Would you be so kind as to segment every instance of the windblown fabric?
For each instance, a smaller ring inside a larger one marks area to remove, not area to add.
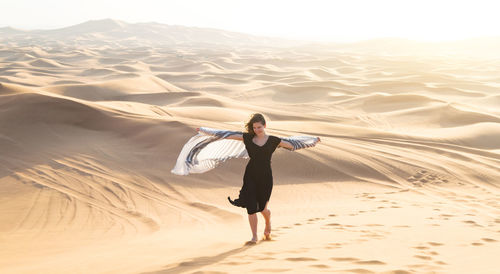
[[[227,137],[235,135],[242,135],[244,132],[221,130],[211,128],[201,127],[198,134],[192,137],[184,146],[179,155],[175,166],[170,172],[179,175],[187,175],[191,173],[203,173],[212,169],[222,162],[232,158],[249,158],[243,142],[238,140],[226,139]],[[292,136],[280,139],[290,142],[294,146],[294,150],[315,146],[319,138],[306,136]]]

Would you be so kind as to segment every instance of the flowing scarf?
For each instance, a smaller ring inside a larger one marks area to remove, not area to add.
[[[229,136],[242,135],[244,132],[221,130],[204,127],[200,127],[198,134],[192,137],[183,147],[179,155],[175,166],[170,172],[179,175],[187,175],[191,173],[203,173],[212,169],[219,165],[220,163],[233,158],[248,158],[248,154],[243,142],[239,140],[227,139]],[[304,148],[315,146],[318,141],[318,137],[300,136],[291,136],[281,139],[287,141],[293,145],[293,149],[288,149],[292,151]]]

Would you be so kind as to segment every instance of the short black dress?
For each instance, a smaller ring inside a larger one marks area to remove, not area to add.
[[[246,167],[243,179],[243,185],[240,191],[238,199],[233,201],[228,197],[229,201],[236,206],[242,207],[247,209],[248,214],[253,214],[262,211],[265,207],[270,198],[273,186],[273,180],[271,166],[271,158],[273,153],[281,141],[282,140],[278,137],[270,135],[264,145],[260,146],[254,143],[252,140],[254,136],[249,133],[243,133],[243,140],[250,159]]]

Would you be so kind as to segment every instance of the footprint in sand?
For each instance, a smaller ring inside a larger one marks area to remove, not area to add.
[[[307,220],[310,221],[312,222],[313,221],[323,220],[325,218],[311,218]]]
[[[368,201],[370,200],[365,200],[368,199],[375,199],[376,197],[369,193],[364,193],[360,196],[364,198],[367,198],[362,200],[364,201]],[[361,197],[357,195],[357,196],[354,197],[359,198]]]
[[[463,223],[474,225],[472,226],[483,227],[475,222],[476,221],[471,220],[462,221],[465,222]]]
[[[358,258],[348,257],[331,257],[333,258],[329,258],[332,260],[342,262],[346,262],[359,261],[359,259]]]
[[[330,267],[330,266],[323,264],[316,264],[314,265],[310,265],[310,267],[318,268],[323,269],[331,268]]]
[[[334,249],[341,248],[342,246],[342,244],[338,243],[331,243],[329,244],[324,248],[329,249]]]
[[[381,261],[375,260],[364,260],[362,261],[358,261],[354,262],[355,264],[368,265],[383,265],[387,264]]]
[[[373,232],[372,232],[370,233],[369,233],[361,235],[361,237],[365,237],[373,239],[381,239],[385,238],[385,236],[381,234]],[[386,234],[388,233],[383,233]]]
[[[432,260],[432,257],[428,256],[418,255],[414,255],[414,257],[424,260]]]
[[[481,240],[487,243],[497,242],[497,240],[489,238],[482,238]],[[477,246],[481,246],[485,244],[481,242],[480,242],[474,242],[470,245]]]
[[[376,227],[380,227],[385,225],[379,224],[368,224],[365,226]]]
[[[270,257],[259,257],[255,259],[263,261],[268,260],[276,260],[276,258]]]
[[[286,258],[286,260],[291,261],[297,262],[308,261],[317,261],[317,259],[308,257],[289,257],[291,258]]]
[[[324,218],[311,218],[307,220],[307,224],[313,224],[317,221],[324,220]]]
[[[421,253],[413,256],[421,260],[429,261],[433,259],[433,256],[435,256],[439,255],[439,253],[435,251],[430,250],[430,247],[426,246],[422,244],[422,245],[417,246],[413,247],[411,247],[420,251],[419,253]],[[443,245],[442,243],[434,242],[428,242],[426,243],[432,246],[439,246]]]

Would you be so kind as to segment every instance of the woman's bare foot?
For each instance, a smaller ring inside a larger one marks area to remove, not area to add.
[[[258,241],[256,236],[253,236],[251,240],[246,242],[245,245],[253,245],[257,243],[257,241]]]
[[[266,220],[266,223],[264,233],[264,240],[271,240],[271,219],[271,212],[268,208],[266,211],[266,213],[264,213],[264,216]]]
[[[267,240],[271,240],[271,230],[270,225],[268,228],[266,225],[266,228],[264,232],[264,238],[262,239]]]

